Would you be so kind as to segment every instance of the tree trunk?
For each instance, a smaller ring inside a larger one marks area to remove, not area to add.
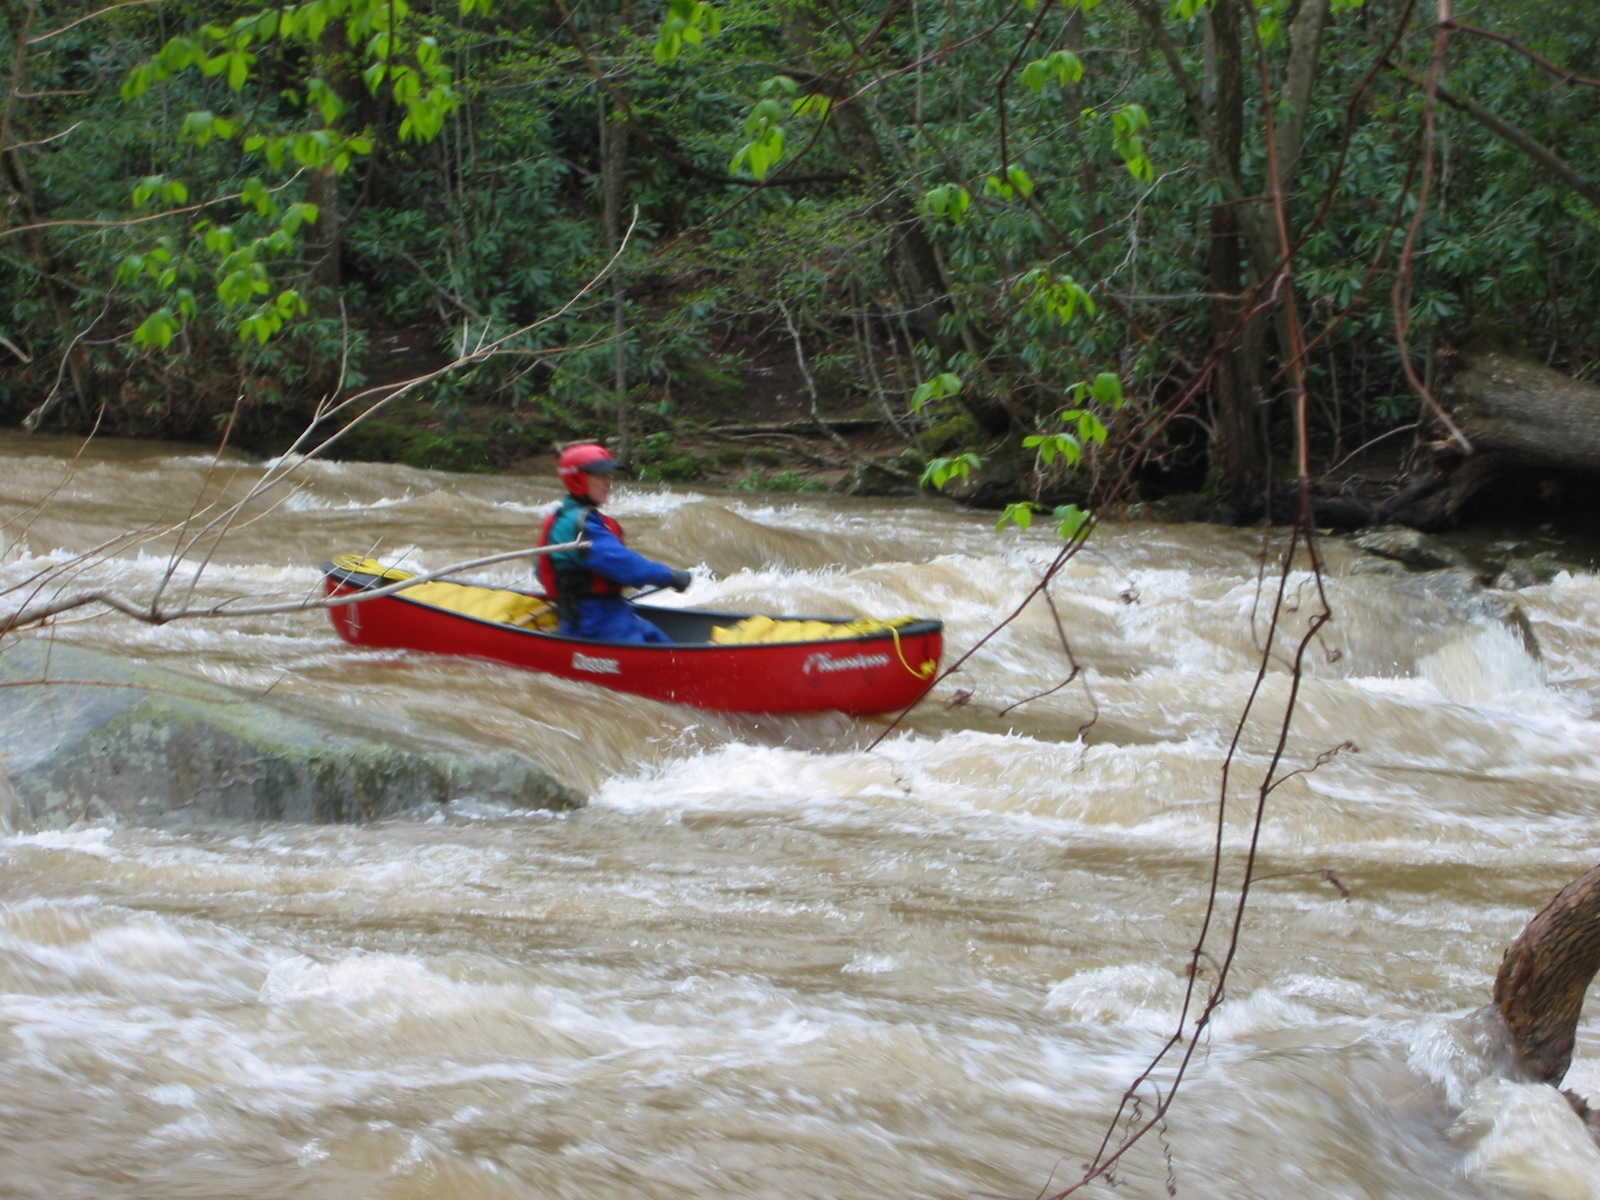
[[[1290,23],[1289,53],[1280,81],[1265,86],[1262,104],[1273,106],[1274,125],[1251,129],[1265,146],[1273,172],[1260,185],[1245,177],[1243,96],[1247,81],[1258,73],[1247,64],[1245,48],[1259,37],[1247,37],[1240,0],[1217,0],[1209,12],[1208,77],[1203,84],[1192,75],[1166,24],[1165,8],[1151,0],[1133,0],[1134,8],[1149,29],[1207,146],[1208,168],[1223,194],[1227,213],[1213,219],[1209,271],[1214,284],[1225,280],[1229,269],[1240,272],[1247,305],[1276,290],[1275,320],[1279,354],[1284,366],[1299,344],[1293,314],[1292,272],[1286,281],[1277,277],[1293,268],[1286,260],[1292,235],[1279,230],[1272,189],[1292,194],[1329,8],[1329,0],[1301,0]],[[1243,329],[1226,342],[1234,348],[1217,372],[1217,439],[1211,471],[1213,490],[1237,507],[1272,510],[1273,503],[1264,490],[1271,473],[1270,436],[1257,424],[1265,419],[1265,397],[1252,382],[1266,378],[1267,331]],[[1226,302],[1213,304],[1213,320],[1225,315]],[[1215,287],[1218,295],[1237,294],[1242,288]]]
[[[1569,1069],[1585,993],[1600,966],[1600,866],[1596,866],[1565,888],[1532,919],[1505,954],[1494,985],[1493,1002],[1510,1033],[1516,1064],[1533,1080],[1559,1086]],[[1586,1101],[1566,1092],[1576,1111],[1595,1127]]]
[[[1259,415],[1265,346],[1264,330],[1259,320],[1252,320],[1241,294],[1245,272],[1244,242],[1237,205],[1222,202],[1212,208],[1208,252],[1213,354],[1217,356],[1212,389],[1213,440],[1211,450],[1211,489],[1239,512],[1258,507],[1267,479],[1268,452]],[[1243,68],[1236,0],[1220,0],[1211,8],[1207,25],[1209,88],[1216,148],[1231,175],[1239,172],[1243,135]]]
[[[320,310],[325,316],[337,312],[336,294],[342,283],[343,215],[340,202],[340,178],[332,164],[310,171],[307,182],[307,197],[318,209],[318,219],[306,230],[305,247],[313,284],[322,291]],[[330,22],[313,56],[316,71],[343,102],[346,114],[361,100],[360,90],[354,85],[349,46],[341,25]],[[347,116],[339,116],[332,123],[335,128],[346,126]]]

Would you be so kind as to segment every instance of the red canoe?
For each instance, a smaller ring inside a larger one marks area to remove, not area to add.
[[[453,581],[438,581],[459,591],[448,599],[452,607],[408,597],[407,592],[433,596],[428,584],[328,609],[334,627],[345,641],[358,646],[408,649],[487,659],[660,700],[720,711],[758,713],[842,712],[868,714],[898,711],[917,703],[929,688],[942,653],[942,622],[925,618],[888,622],[846,618],[778,618],[774,621],[813,621],[807,641],[715,642],[751,619],[748,615],[639,605],[639,611],[675,640],[665,646],[607,642],[565,636],[460,610],[503,612],[506,601],[528,621],[528,609],[545,607],[542,594]],[[353,595],[386,587],[405,576],[366,560],[347,559],[322,566],[329,596]]]

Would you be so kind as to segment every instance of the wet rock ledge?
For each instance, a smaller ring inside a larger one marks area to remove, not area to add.
[[[45,639],[11,643],[0,651],[0,831],[36,831],[88,820],[118,819],[154,824],[209,820],[355,822],[465,797],[535,809],[570,809],[586,803],[583,796],[556,780],[535,759],[508,749],[463,753],[354,727],[346,717],[322,716],[299,704],[271,701],[200,679]]]

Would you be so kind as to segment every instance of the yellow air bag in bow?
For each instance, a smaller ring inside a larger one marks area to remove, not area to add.
[[[543,632],[552,632],[560,625],[554,607],[545,600],[516,591],[433,580],[401,589],[400,596],[484,620],[534,628]],[[335,565],[344,570],[376,576],[389,582],[397,582],[410,577],[410,573],[384,566],[375,560],[350,555],[336,560]]]
[[[398,595],[484,620],[552,630],[559,624],[553,607],[543,600],[519,592],[438,581],[430,581],[403,589]]]

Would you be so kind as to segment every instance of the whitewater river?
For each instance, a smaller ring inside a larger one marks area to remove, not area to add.
[[[251,690],[339,705],[478,748],[521,747],[590,798],[563,815],[489,805],[469,795],[366,825],[77,826],[0,835],[0,1198],[487,1200],[554,1197],[941,1198],[1048,1196],[1079,1177],[1129,1086],[1175,1028],[1208,892],[1225,756],[1257,670],[1276,577],[1261,531],[1131,524],[1105,527],[1037,601],[896,727],[834,715],[778,719],[708,715],[483,663],[346,647],[321,613],[144,626],[106,613],[58,623],[54,636]],[[1478,1019],[1504,947],[1559,888],[1598,860],[1600,579],[1578,553],[1553,580],[1515,593],[1542,655],[1493,614],[1332,539],[1323,542],[1333,620],[1311,647],[1227,988],[1166,1119],[1090,1197],[1600,1197],[1600,1156],[1552,1088],[1503,1081]],[[622,485],[611,507],[639,548],[697,573],[683,603],[735,610],[943,617],[949,664],[1021,603],[1056,550],[1048,531],[996,533],[991,518],[940,504]],[[353,550],[423,569],[530,544],[553,482],[316,461],[244,510],[195,583],[193,560],[174,579],[195,601],[312,594],[323,559]],[[242,496],[261,468],[176,446],[5,437],[0,443],[0,588],[105,545],[62,585],[146,596],[166,569],[172,536],[120,543],[119,533],[172,525],[219,495]],[[1203,986],[1222,966],[1255,795],[1276,738],[1294,640],[1317,605],[1310,575],[1299,572],[1268,677],[1228,778],[1220,917],[1199,967]],[[1582,1023],[1569,1087],[1600,1098],[1600,1018]],[[1139,1115],[1172,1085],[1172,1057],[1140,1092]],[[504,563],[478,577],[520,583],[527,568]]]

